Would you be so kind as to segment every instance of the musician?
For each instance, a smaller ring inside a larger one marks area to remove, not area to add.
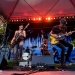
[[[57,40],[58,38],[59,43],[58,41],[55,45],[59,47],[60,49],[61,47],[61,65],[64,65],[64,57],[65,47],[68,47],[68,49],[66,57],[65,62],[71,62],[69,59],[70,56],[73,48],[72,44],[71,44],[63,39],[59,39],[60,35],[66,34],[66,36],[68,36],[67,32],[67,28],[66,23],[67,25],[66,19],[62,18],[60,21],[60,24],[53,27],[50,33],[50,35],[56,38]],[[70,33],[71,35],[71,32]]]
[[[48,40],[46,39],[44,39],[42,44],[41,45],[41,51],[42,55],[50,55],[49,51],[48,50]]]
[[[19,56],[17,56],[20,60],[22,57],[22,53],[24,41],[24,38],[26,38],[26,31],[24,29],[23,25],[20,25],[18,30],[16,30],[13,38],[11,41],[11,44],[13,44],[13,42],[17,42],[16,45],[17,50],[16,54]],[[17,54],[17,52],[18,52],[18,53]]]

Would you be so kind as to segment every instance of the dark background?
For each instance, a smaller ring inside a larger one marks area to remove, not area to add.
[[[13,36],[15,31],[18,30],[19,25],[23,24],[24,26],[25,27],[29,22],[30,24],[26,30],[27,36],[26,38],[30,38],[28,37],[32,38],[36,38],[38,35],[40,38],[43,33],[44,37],[48,39],[49,32],[51,31],[52,27],[59,24],[59,20],[57,19],[58,20],[53,20],[49,22],[41,21],[42,22],[38,22],[34,21],[36,22],[32,21],[27,21],[25,20],[22,22],[17,21],[19,22],[9,22],[7,28],[6,37],[10,37],[8,39],[8,41],[12,39]],[[71,31],[75,30],[75,19],[67,19],[67,25],[66,25],[68,30],[66,31]],[[75,33],[74,33],[71,35],[72,39],[74,39],[75,37]]]

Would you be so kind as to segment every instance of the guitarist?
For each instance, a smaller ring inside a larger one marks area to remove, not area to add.
[[[24,39],[26,36],[26,31],[24,29],[23,25],[20,25],[19,28],[19,30],[16,30],[13,38],[11,41],[11,45],[13,45],[15,42],[16,44],[15,43],[17,50],[16,55],[16,59],[18,57],[20,60],[22,57],[22,53],[24,41]],[[15,46],[13,46],[13,47],[14,47]],[[18,52],[18,53],[17,54],[17,52]]]
[[[63,39],[58,39],[59,42],[54,45],[59,46],[57,47],[61,48],[61,65],[63,68],[64,62],[64,57],[65,47],[68,47],[68,49],[66,57],[65,62],[71,62],[69,59],[70,56],[73,48],[72,44],[71,44]],[[62,34],[66,34],[67,37],[69,35],[65,33],[67,33],[67,28],[66,23],[67,25],[66,19],[62,18],[60,21],[60,24],[53,27],[50,33],[50,35],[56,38],[56,39],[60,37],[57,35],[61,34],[64,35]],[[71,32],[70,33],[71,35]]]

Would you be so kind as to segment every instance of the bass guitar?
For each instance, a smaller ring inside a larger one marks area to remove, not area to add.
[[[10,45],[11,49],[12,48],[22,40],[22,37],[24,40],[24,37],[23,36],[19,36],[19,34],[17,34],[15,38],[11,44]],[[27,29],[29,25],[29,23],[28,23],[23,30]]]

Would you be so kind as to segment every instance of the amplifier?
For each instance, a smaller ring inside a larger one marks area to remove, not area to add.
[[[54,61],[53,57],[52,57],[48,55],[49,56],[32,56],[31,66],[32,64],[32,66],[37,65],[42,65],[53,66],[54,65]]]
[[[28,66],[32,66],[41,65],[54,66],[54,58],[52,53],[49,54],[51,55],[42,55],[36,56],[38,55],[32,55],[32,59],[30,60],[25,61],[27,60],[24,60],[19,62],[19,66],[24,66],[22,67]]]

